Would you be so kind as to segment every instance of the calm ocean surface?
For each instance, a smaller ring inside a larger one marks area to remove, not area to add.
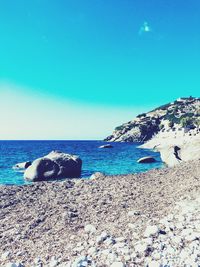
[[[113,148],[107,149],[99,149],[99,146],[105,144],[105,142],[99,141],[0,141],[0,184],[5,184],[9,185],[14,184],[20,185],[28,183],[23,178],[23,173],[13,170],[12,166],[20,162],[27,161],[31,161],[39,157],[41,157],[47,154],[53,150],[59,150],[66,153],[79,155],[83,161],[82,172],[82,177],[88,177],[95,172],[103,172],[106,174],[124,174],[142,172],[154,168],[158,168],[162,167],[162,163],[160,159],[159,154],[151,151],[137,148],[138,144],[136,143],[112,143]],[[141,157],[147,156],[152,154],[158,161],[152,164],[138,164],[136,161]]]

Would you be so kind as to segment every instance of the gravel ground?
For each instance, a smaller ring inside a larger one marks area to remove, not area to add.
[[[200,160],[188,162],[172,168],[153,170],[145,173],[115,176],[100,176],[95,179],[86,180],[80,179],[75,179],[58,182],[41,182],[23,186],[0,186],[0,256],[0,266],[20,266],[20,264],[12,265],[5,265],[12,262],[19,262],[26,266],[74,266],[111,266],[115,267],[130,266],[165,266],[163,265],[148,265],[145,261],[152,252],[147,250],[138,252],[134,249],[138,244],[138,240],[142,241],[148,226],[153,226],[168,216],[173,215],[179,201],[187,201],[196,197],[200,191]],[[149,238],[153,235],[157,235],[161,228],[156,228],[157,232],[151,234],[152,228],[145,238]],[[124,249],[129,249],[129,253],[119,251],[120,245]],[[99,253],[108,248],[112,251],[104,251],[103,256]],[[113,254],[111,259],[106,258],[108,253]],[[86,257],[91,254],[95,260]],[[173,264],[168,266],[186,266]],[[132,255],[135,253],[145,253],[138,255]],[[104,246],[107,241],[107,248]]]

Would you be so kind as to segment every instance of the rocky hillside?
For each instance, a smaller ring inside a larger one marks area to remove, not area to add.
[[[145,113],[139,115],[134,119],[115,128],[114,132],[104,140],[106,141],[121,142],[140,142],[147,141],[153,137],[156,134],[160,132],[176,131],[180,131],[182,130],[186,131],[193,130],[198,130],[200,127],[200,98],[188,97],[190,98],[180,98],[175,101],[159,107],[149,112]]]

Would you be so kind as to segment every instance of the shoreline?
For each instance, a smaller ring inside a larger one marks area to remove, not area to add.
[[[1,193],[0,244],[0,255],[3,255],[7,250],[11,253],[4,261],[0,258],[0,264],[13,261],[20,261],[25,266],[32,266],[33,262],[39,257],[43,262],[45,266],[49,266],[50,259],[53,257],[62,257],[61,262],[57,266],[69,266],[65,265],[85,253],[84,249],[75,253],[74,250],[80,243],[84,244],[89,242],[89,237],[84,230],[86,225],[93,225],[96,229],[96,235],[100,235],[104,231],[117,238],[124,238],[127,242],[132,244],[134,240],[132,231],[128,225],[133,224],[136,232],[140,236],[144,230],[147,224],[154,223],[172,211],[177,201],[187,197],[200,193],[199,185],[200,169],[200,160],[185,163],[172,168],[154,169],[144,173],[124,175],[102,176],[95,179],[68,180],[59,182],[40,182],[29,185],[17,186],[0,186]],[[101,261],[96,259],[97,264],[94,266],[110,266],[108,265],[100,265]],[[131,266],[129,261],[125,261],[127,266]],[[139,263],[135,266],[145,266]]]
[[[3,184],[25,184],[22,173],[16,169],[12,170],[14,166],[22,162],[33,161],[38,158],[42,157],[53,149],[55,149],[69,153],[79,155],[83,161],[81,178],[87,178],[96,172],[101,172],[107,175],[113,175],[135,173],[158,167],[161,165],[159,153],[153,153],[137,148],[138,143],[133,144],[121,143],[114,143],[112,149],[99,149],[100,143],[95,141],[86,142],[84,141],[85,144],[74,142],[73,143],[67,142],[64,145],[59,142],[55,144],[48,141],[36,146],[31,143],[27,145],[22,143],[13,146],[12,142],[7,144],[3,145],[3,151],[8,149],[12,155],[12,157],[2,154],[1,164],[0,183]],[[137,162],[138,159],[146,156],[153,156],[157,159],[157,163],[154,165],[139,165]],[[27,152],[21,154],[20,151],[26,151],[26,149],[32,149],[32,153],[31,157]],[[108,143],[101,142],[101,143],[106,144]]]

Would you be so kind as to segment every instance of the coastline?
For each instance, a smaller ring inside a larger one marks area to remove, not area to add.
[[[184,163],[173,168],[167,168],[151,170],[145,173],[131,174],[129,175],[101,176],[94,180],[74,179],[61,182],[43,182],[22,186],[1,186],[1,192],[0,249],[1,256],[7,251],[11,252],[5,260],[0,259],[0,264],[6,264],[6,262],[17,261],[21,262],[25,266],[40,266],[32,263],[40,258],[43,263],[41,266],[51,266],[52,257],[60,257],[60,261],[56,266],[73,266],[69,262],[75,260],[86,252],[85,247],[92,246],[89,242],[93,239],[89,234],[85,232],[85,226],[92,225],[96,228],[95,237],[105,231],[115,238],[120,238],[124,240],[129,244],[133,244],[136,240],[134,240],[133,229],[129,228],[130,224],[134,225],[134,233],[141,236],[146,226],[156,222],[171,212],[179,200],[199,194],[200,160]],[[110,266],[106,264],[103,265],[101,260],[97,254],[96,266]],[[132,260],[126,260],[122,257],[120,258],[126,265],[123,266],[130,266]],[[142,261],[135,266],[145,266]],[[76,247],[82,247],[82,250],[76,251]]]

